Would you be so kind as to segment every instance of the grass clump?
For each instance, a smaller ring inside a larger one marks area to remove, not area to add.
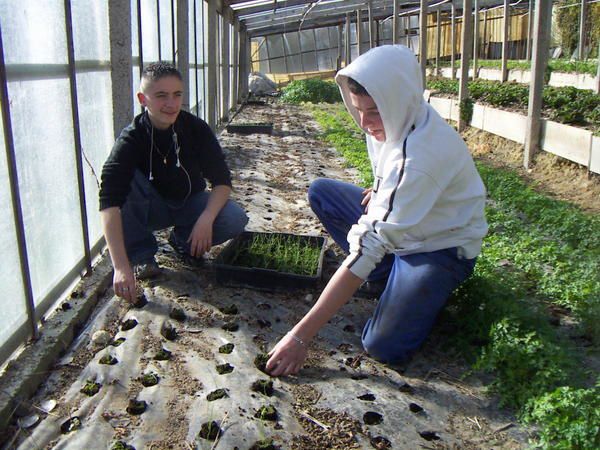
[[[314,103],[332,103],[341,102],[342,98],[338,86],[332,81],[326,81],[319,79],[306,79],[302,80],[296,80],[291,82],[283,89],[282,98],[284,102],[296,104],[307,102]]]
[[[473,362],[475,369],[492,372],[495,377],[489,389],[499,395],[501,404],[515,410],[521,419],[539,423],[541,445],[545,448],[597,448],[597,420],[588,427],[581,425],[581,416],[570,405],[577,405],[590,419],[598,408],[598,388],[586,389],[586,372],[577,366],[585,355],[584,351],[597,352],[600,341],[600,259],[600,218],[582,212],[567,203],[549,198],[537,192],[523,181],[515,171],[490,167],[478,162],[477,167],[488,190],[489,200],[486,207],[489,233],[484,242],[473,276],[454,293],[439,321],[449,349]],[[358,133],[353,121],[341,104],[313,110],[314,116],[325,130],[323,137],[344,155],[349,154],[354,158],[348,162],[362,173],[370,169],[364,137]],[[582,326],[571,328],[566,336],[555,328],[548,306],[552,303],[566,309]],[[587,350],[575,347],[569,337],[588,339]],[[364,175],[365,186],[372,182]]]
[[[316,276],[320,254],[320,248],[305,238],[300,236],[262,233],[255,233],[248,242],[241,245],[231,260],[232,265],[274,270],[280,272],[311,276]]]
[[[91,397],[98,393],[102,385],[91,380],[87,380],[85,384],[80,391],[82,393],[86,395]]]

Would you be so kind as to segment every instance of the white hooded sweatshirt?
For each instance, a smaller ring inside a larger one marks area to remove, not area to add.
[[[429,252],[457,246],[459,258],[475,258],[479,253],[488,227],[484,217],[485,188],[464,141],[437,113],[423,98],[423,88],[420,67],[412,51],[401,45],[388,45],[375,48],[362,55],[336,75],[336,81],[340,87],[345,106],[360,126],[359,114],[352,104],[346,77],[351,77],[365,88],[376,104],[385,130],[386,142],[379,142],[367,133],[366,140],[374,177],[373,191],[368,210],[351,229],[348,235],[350,254],[342,264],[357,276],[364,280],[387,253],[394,253],[400,255]]]

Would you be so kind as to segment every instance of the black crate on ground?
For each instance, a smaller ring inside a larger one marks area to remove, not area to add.
[[[226,129],[228,133],[249,134],[272,134],[273,124],[268,122],[259,123],[258,121],[254,123],[243,123],[231,124],[227,125]]]
[[[323,257],[326,245],[326,238],[318,236],[309,236],[284,233],[245,232],[236,238],[229,242],[216,259],[214,264],[217,282],[222,285],[238,287],[244,287],[262,290],[280,290],[314,288],[321,278],[323,265]],[[305,275],[285,272],[257,267],[249,267],[237,265],[235,261],[239,251],[245,247],[258,235],[267,236],[282,236],[297,239],[302,243],[318,249],[318,259],[316,271],[313,275]]]

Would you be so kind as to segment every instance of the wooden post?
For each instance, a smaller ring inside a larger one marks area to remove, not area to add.
[[[506,82],[508,77],[507,61],[508,59],[508,38],[510,22],[510,11],[509,0],[504,0],[504,11],[503,24],[502,47],[501,77],[501,82]]]
[[[459,91],[459,99],[460,111],[458,123],[458,130],[463,131],[468,124],[467,121],[471,119],[465,116],[464,111],[466,106],[465,104],[468,99],[468,75],[469,71],[472,36],[473,36],[471,0],[463,0],[463,19],[462,26],[461,49],[461,71]]]
[[[596,87],[595,92],[598,94],[600,94],[600,43],[599,41],[598,54],[598,62],[596,80]]]
[[[436,54],[435,65],[436,69],[435,70],[436,76],[440,76],[440,58],[441,36],[441,12],[438,8],[436,15],[437,22],[436,25]]]
[[[488,22],[487,19],[488,13],[486,9],[484,12],[483,34],[483,40],[482,44],[483,50],[483,56],[485,60],[488,56],[487,35]]]
[[[398,15],[399,13],[399,0],[394,0],[393,7],[393,16],[392,29],[393,27],[392,40],[393,44],[399,44],[399,21],[400,19]]]
[[[405,21],[406,25],[405,32],[405,43],[406,47],[410,48],[410,15],[407,15]]]
[[[456,77],[455,66],[455,60],[456,38],[456,8],[453,0],[452,0],[451,5],[451,78],[453,81]]]
[[[369,39],[370,49],[375,47],[375,35],[373,18],[372,7],[372,2],[369,0],[367,4],[368,10],[369,32]]]
[[[225,16],[223,16],[221,21],[222,25],[221,47],[220,46],[221,54],[221,94],[221,119],[226,122],[229,117],[229,104],[230,72],[229,68],[230,62],[230,44],[229,25]]]
[[[581,0],[580,16],[579,27],[579,43],[578,60],[585,60],[585,49],[586,27],[587,5],[587,0]]]
[[[351,36],[350,29],[351,22],[350,19],[350,15],[348,12],[346,15],[345,39],[345,66],[349,65],[351,61],[351,47],[350,40]]]
[[[532,38],[533,16],[533,6],[534,2],[535,1],[531,0],[529,1],[528,10],[528,21],[527,38],[526,55],[526,59],[529,61],[531,58],[531,46]]]
[[[360,8],[356,10],[356,32],[358,47],[358,54],[360,55],[364,53],[363,39],[362,32],[362,13],[360,9]]]
[[[251,43],[246,30],[246,26],[244,24],[240,24],[240,44],[239,67],[239,81],[238,102],[241,103],[248,97],[248,81],[251,68]]]
[[[217,90],[217,45],[218,29],[216,4],[217,0],[208,0],[208,7],[207,11],[208,15],[207,32],[207,97],[206,101],[207,107],[207,123],[215,132],[217,124],[217,103],[218,99]]]
[[[532,77],[529,94],[528,112],[524,154],[524,167],[528,170],[533,160],[533,156],[540,146],[541,130],[541,115],[542,95],[544,84],[544,77],[547,64],[550,39],[550,27],[547,25],[550,23],[552,11],[552,0],[536,0],[536,4],[534,17],[533,48],[531,71]]]
[[[343,44],[343,26],[339,24],[337,28],[338,34],[337,33],[338,39],[338,54],[336,64],[336,71],[339,71],[341,68],[343,49],[342,42]]]
[[[478,70],[479,36],[479,0],[474,0],[474,11],[473,18],[474,22],[473,33],[473,79],[476,79],[478,75]]]

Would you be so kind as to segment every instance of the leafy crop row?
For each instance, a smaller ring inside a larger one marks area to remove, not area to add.
[[[550,71],[553,71],[567,73],[583,73],[595,76],[597,69],[597,60],[587,60],[583,61],[564,59],[552,59],[548,61],[548,67]],[[510,70],[514,69],[521,70],[530,70],[531,66],[531,62],[526,60],[507,60],[507,68]],[[484,60],[478,59],[478,67],[491,68],[500,69],[502,64],[501,60]],[[451,65],[449,61],[441,61],[441,66],[449,67]],[[473,67],[473,59],[470,62],[470,67]]]
[[[282,100],[288,103],[298,104],[303,102],[320,103],[333,103],[342,101],[338,86],[334,82],[314,79],[295,80],[291,82],[283,89]]]

